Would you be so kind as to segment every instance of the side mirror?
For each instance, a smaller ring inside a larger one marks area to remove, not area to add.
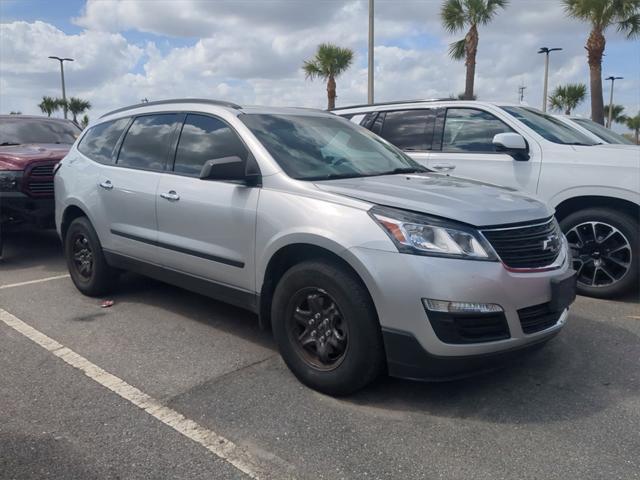
[[[529,149],[526,141],[522,135],[515,133],[501,133],[495,135],[492,141],[496,151],[506,153],[512,156],[515,160],[524,161],[529,160]]]
[[[205,180],[246,180],[247,176],[246,171],[246,162],[237,156],[231,156],[205,161],[200,174],[200,179]]]

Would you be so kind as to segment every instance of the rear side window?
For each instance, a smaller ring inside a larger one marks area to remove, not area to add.
[[[243,143],[233,129],[220,119],[204,115],[190,114],[186,118],[180,137],[177,149],[174,167],[174,172],[192,176],[199,176],[205,161],[231,156],[237,156],[246,160],[247,151]]]
[[[430,150],[432,145],[436,111],[429,109],[422,109],[418,110],[394,111],[387,111],[381,133],[382,137],[399,148],[410,151],[419,151]]]
[[[451,108],[447,110],[442,142],[442,152],[458,152],[477,153],[495,152],[495,148],[492,142],[495,134],[513,132],[513,130],[495,116],[485,111],[467,108]]]
[[[78,147],[79,151],[89,158],[97,162],[105,164],[113,163],[113,151],[118,141],[129,121],[128,117],[96,125],[89,129],[82,139]]]
[[[173,135],[181,117],[179,114],[158,114],[138,117],[132,123],[125,136],[118,158],[118,165],[143,170],[164,170]]]

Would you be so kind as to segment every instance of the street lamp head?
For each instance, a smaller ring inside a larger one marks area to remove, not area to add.
[[[50,56],[47,58],[57,60],[61,62],[68,61],[74,61],[74,59],[70,58],[62,58],[55,56]]]
[[[604,80],[609,80],[613,81],[625,78],[623,77],[609,76],[611,77],[608,77]]]
[[[556,51],[560,51],[563,49],[559,47],[548,48],[550,47],[540,47],[539,51],[536,53],[543,53],[548,54],[551,52]]]

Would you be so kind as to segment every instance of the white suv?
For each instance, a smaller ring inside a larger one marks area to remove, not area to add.
[[[471,101],[442,100],[401,102],[341,108],[333,111],[371,130],[402,149],[417,161],[434,170],[454,171],[456,175],[482,180],[536,194],[556,210],[556,215],[572,247],[575,269],[579,272],[578,283],[579,293],[608,298],[637,287],[639,269],[640,149],[617,149],[603,145],[593,148],[596,142],[557,119],[536,109],[520,105]]]

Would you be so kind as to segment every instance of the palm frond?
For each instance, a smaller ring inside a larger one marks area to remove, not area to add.
[[[636,13],[625,18],[618,22],[617,28],[618,32],[622,33],[626,35],[628,39],[633,39],[640,36],[640,13]]]
[[[331,76],[336,77],[340,75],[350,67],[353,61],[354,53],[352,49],[339,47],[335,45],[327,43],[322,43],[319,47],[313,59],[304,62],[303,67],[306,77],[311,79],[318,78],[327,78]]]
[[[464,38],[456,42],[452,42],[449,46],[448,52],[450,57],[455,60],[461,60],[465,58],[466,52],[465,48],[466,44],[466,39]]]
[[[457,32],[463,29],[468,20],[462,0],[447,0],[442,6],[440,14],[443,25],[446,30],[451,33]]]
[[[573,110],[585,99],[587,92],[587,88],[585,84],[568,84],[566,85],[561,85],[556,88],[548,98],[551,109],[559,111],[563,111],[568,113]]]

